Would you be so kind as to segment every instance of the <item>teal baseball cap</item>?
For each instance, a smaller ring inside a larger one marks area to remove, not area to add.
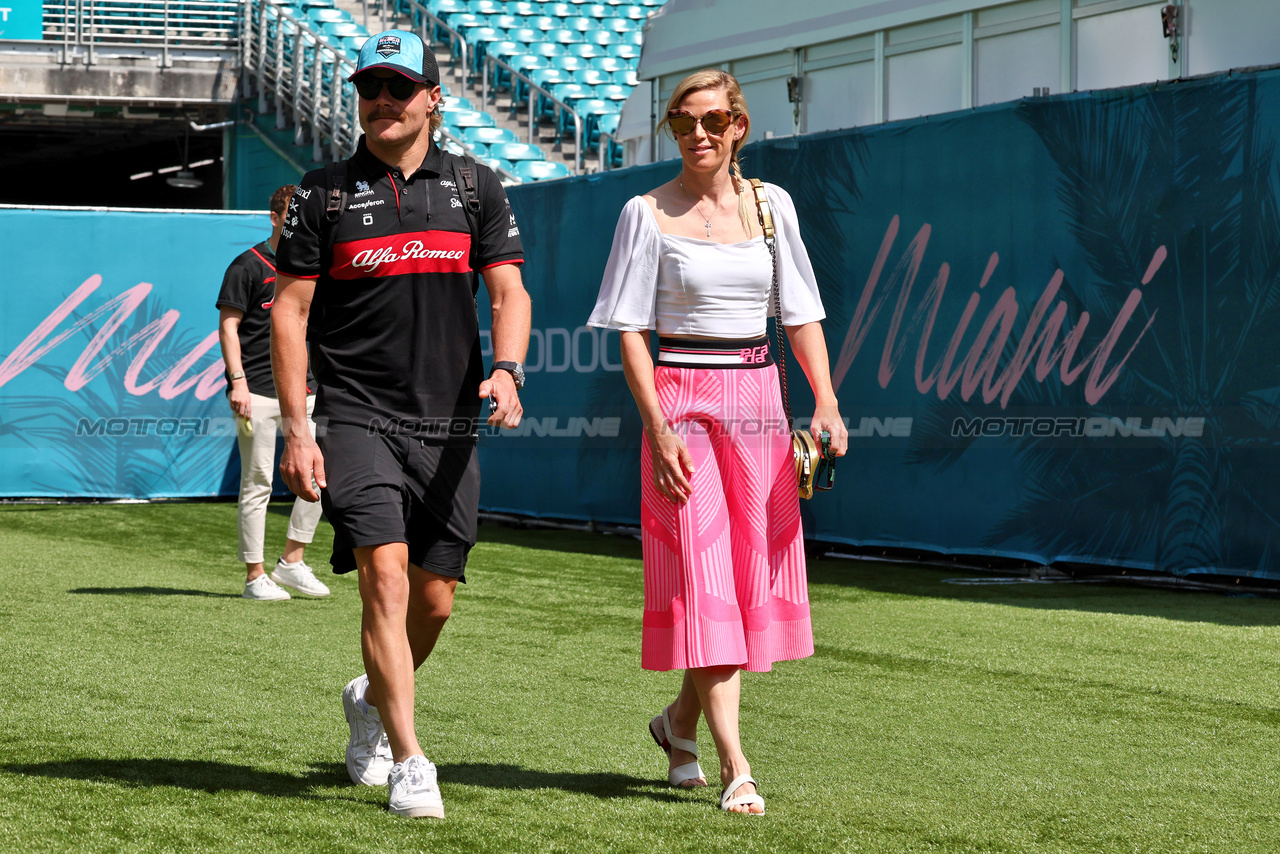
[[[438,66],[433,52],[426,50],[421,38],[413,32],[390,30],[371,36],[362,46],[355,71],[348,80],[369,69],[384,68],[398,73],[416,82],[435,86],[439,81]]]

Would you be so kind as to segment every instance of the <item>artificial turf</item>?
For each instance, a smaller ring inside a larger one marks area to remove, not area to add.
[[[234,563],[235,507],[230,504],[16,507],[0,508],[0,553],[6,557],[0,605],[0,851],[541,851],[1232,852],[1280,850],[1278,778],[1280,606],[1275,600],[1078,584],[949,584],[965,571],[829,560],[809,566],[817,655],[743,680],[742,737],[769,810],[762,819],[718,813],[716,787],[685,793],[664,786],[665,759],[646,733],[647,722],[672,696],[678,677],[638,669],[641,586],[639,545],[626,537],[484,527],[441,644],[418,676],[417,721],[421,743],[439,768],[447,819],[400,820],[385,813],[386,789],[352,786],[346,778],[340,690],[359,670],[359,602],[354,578],[320,575],[334,590],[328,599],[259,603],[241,600],[242,567]],[[283,543],[287,505],[269,515],[268,544]],[[323,524],[309,562],[325,566],[330,529]],[[714,750],[703,726],[703,767],[715,778]]]

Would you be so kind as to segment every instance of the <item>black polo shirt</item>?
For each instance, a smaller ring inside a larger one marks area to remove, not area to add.
[[[217,308],[229,307],[241,311],[243,316],[238,328],[242,365],[250,392],[260,396],[276,397],[270,358],[270,312],[274,299],[276,271],[274,254],[266,240],[237,256],[226,271],[216,303]],[[308,370],[307,389],[315,388],[314,380]]]
[[[484,377],[475,297],[481,269],[524,260],[519,233],[502,185],[490,169],[478,163],[474,168],[479,199],[478,234],[474,244],[448,154],[433,145],[418,170],[407,176],[371,155],[362,136],[346,170],[347,204],[333,237],[332,258],[328,257],[325,218],[328,190],[323,169],[307,173],[293,196],[278,248],[280,273],[317,280],[307,331],[318,385],[316,418],[453,444],[473,441],[481,404],[476,392]]]

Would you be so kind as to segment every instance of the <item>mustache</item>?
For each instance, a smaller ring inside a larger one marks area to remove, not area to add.
[[[371,121],[381,119],[398,119],[402,116],[401,112],[393,109],[385,108],[375,108],[366,115],[366,120]]]

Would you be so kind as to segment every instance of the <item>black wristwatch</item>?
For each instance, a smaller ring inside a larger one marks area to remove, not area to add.
[[[493,364],[490,376],[497,370],[504,370],[510,373],[513,377],[515,386],[517,390],[522,390],[525,383],[525,373],[523,367],[520,363],[513,361],[496,361]]]

